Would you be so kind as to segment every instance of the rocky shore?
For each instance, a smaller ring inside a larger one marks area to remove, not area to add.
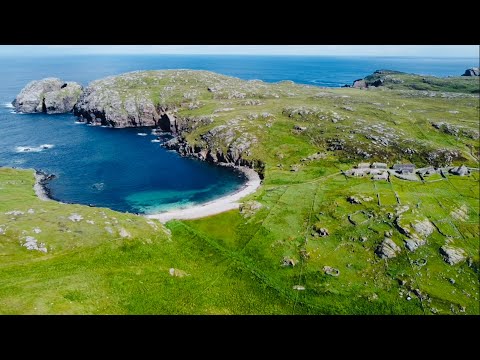
[[[56,175],[49,175],[41,171],[35,170],[34,173],[35,180],[34,189],[35,193],[40,200],[47,201],[51,200],[49,191],[45,186],[45,185],[48,181],[53,179]]]

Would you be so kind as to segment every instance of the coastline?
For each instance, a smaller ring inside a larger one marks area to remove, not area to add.
[[[181,220],[196,219],[218,214],[229,210],[238,209],[240,205],[239,200],[244,197],[255,192],[261,184],[261,179],[258,173],[254,170],[248,167],[242,166],[235,166],[223,163],[217,163],[218,166],[230,167],[242,172],[248,181],[239,189],[222,197],[201,204],[154,214],[137,214],[143,216],[149,219],[156,219],[163,223],[174,219]],[[34,174],[35,182],[33,188],[36,195],[41,201],[55,201],[63,203],[50,197],[49,191],[45,187],[45,183],[55,175],[48,175],[38,170],[34,169]]]
[[[35,193],[40,200],[44,201],[48,201],[53,200],[48,196],[48,192],[44,186],[45,181],[48,179],[48,176],[42,172],[37,170],[34,170],[35,183],[33,187],[35,192]]]
[[[239,200],[244,197],[255,192],[261,184],[260,176],[251,168],[239,166],[231,166],[234,168],[244,173],[248,180],[240,189],[232,193],[217,199],[202,204],[189,207],[182,209],[177,209],[156,214],[144,215],[146,218],[158,220],[163,223],[173,219],[182,220],[195,219],[218,214],[229,210],[238,209],[240,205]],[[227,166],[229,165],[218,164],[218,165]]]

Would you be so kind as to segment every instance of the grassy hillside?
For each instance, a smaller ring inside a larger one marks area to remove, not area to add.
[[[158,105],[176,107],[176,116],[186,118],[209,117],[213,120],[191,129],[186,136],[189,143],[207,147],[206,134],[213,134],[216,145],[225,149],[242,136],[254,139],[244,157],[265,162],[265,178],[259,190],[243,200],[259,202],[262,206],[257,212],[233,211],[194,221],[171,221],[164,226],[141,217],[98,208],[41,201],[33,194],[33,171],[0,168],[0,314],[40,313],[204,314],[479,314],[479,174],[477,170],[479,153],[479,95],[452,91],[452,85],[439,85],[434,92],[399,86],[359,89],[327,89],[284,82],[275,84],[235,79],[206,72],[162,72],[161,83],[155,72],[138,73],[125,82],[120,76],[118,87],[126,94],[148,94]],[[391,176],[389,182],[347,177],[344,172],[360,161],[413,162],[419,167],[426,165],[440,166],[465,164],[472,169],[469,176],[433,175],[421,181],[410,181]],[[440,248],[446,245],[464,250],[466,259],[454,266],[443,261]],[[387,236],[401,249],[395,258],[382,259],[375,252]],[[418,236],[427,242],[412,252],[405,247],[405,241]],[[424,236],[418,226],[422,222],[432,224],[432,231]],[[24,244],[35,244],[39,250],[28,250]],[[351,196],[361,199],[360,204],[348,201]],[[320,229],[327,229],[328,235],[322,237]],[[409,237],[401,228],[412,229]]]

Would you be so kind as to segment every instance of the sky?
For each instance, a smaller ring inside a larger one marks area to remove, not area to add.
[[[95,54],[202,54],[219,55],[223,54],[242,55],[292,55],[359,56],[407,56],[430,57],[457,57],[478,58],[480,45],[0,45],[0,55],[23,55],[27,56],[38,55],[64,55]]]

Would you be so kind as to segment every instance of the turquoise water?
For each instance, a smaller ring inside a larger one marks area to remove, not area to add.
[[[270,82],[290,80],[300,83],[323,86],[342,86],[382,68],[442,76],[462,74],[467,67],[478,66],[478,59],[363,58],[224,56],[82,56],[29,58],[25,57],[0,57],[0,166],[39,169],[57,175],[47,186],[53,198],[66,202],[108,207],[116,210],[140,213],[153,213],[205,202],[239,189],[245,181],[244,177],[231,169],[181,157],[176,153],[162,148],[148,128],[120,129],[94,127],[75,123],[74,115],[15,114],[10,104],[17,94],[29,81],[53,76],[87,85],[90,81],[107,76],[135,70],[184,68],[208,70],[245,79],[258,79]]]

